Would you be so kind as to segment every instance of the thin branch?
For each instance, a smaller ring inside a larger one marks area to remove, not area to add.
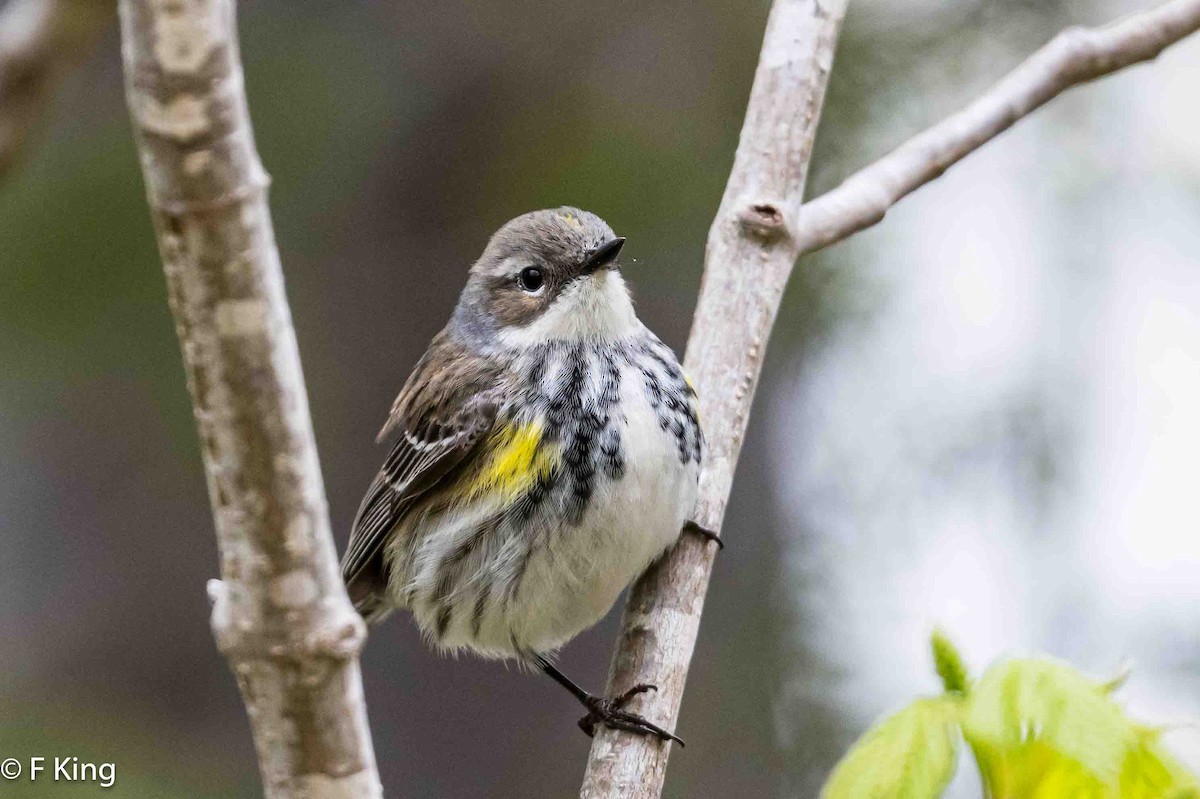
[[[696,521],[710,531],[720,530],[766,345],[786,281],[799,254],[794,237],[815,133],[847,0],[775,0],[772,6],[733,169],[708,239],[705,274],[684,366],[697,385],[707,442]],[[694,536],[687,537],[634,585],[628,601],[609,677],[609,690],[615,693],[638,683],[654,683],[659,691],[643,695],[637,711],[670,729],[675,725],[716,549]],[[606,729],[596,733],[581,793],[584,798],[656,799],[661,793],[670,745],[650,736],[641,737]]]
[[[822,249],[881,221],[890,207],[915,190],[940,176],[945,170],[1065,90],[1158,56],[1164,49],[1200,29],[1200,0],[1175,0],[1150,11],[1141,13],[1097,29],[1074,28],[1066,29],[963,110],[914,137],[883,158],[854,174],[838,187],[804,205],[797,236],[802,254]]]
[[[823,197],[800,207],[805,177],[837,34],[847,0],[774,0],[733,170],[708,240],[704,278],[684,366],[698,385],[707,443],[696,521],[708,530],[720,530],[766,344],[788,278],[798,257],[848,236],[878,221],[892,204],[1065,89],[1147,59],[1200,27],[1200,0],[1178,0],[1098,31],[1075,29],[1063,33],[966,110],[916,138]],[[715,553],[695,536],[688,536],[634,585],[628,600],[610,672],[609,688],[612,693],[641,682],[658,684],[659,692],[646,694],[636,710],[671,729],[675,725]],[[616,798],[657,799],[661,794],[669,743],[605,729],[595,736],[581,793],[582,799]]]
[[[267,178],[255,148],[246,105],[232,0],[119,0],[126,90],[197,424],[219,544],[222,581],[211,581],[212,625],[218,645],[235,672],[250,719],[267,797],[381,797],[357,661],[366,630],[344,592],[337,564],[304,384],[266,197]]]
[[[114,2],[110,0],[10,0],[0,15],[0,178],[10,169],[62,77],[91,51],[92,46],[114,17]]]

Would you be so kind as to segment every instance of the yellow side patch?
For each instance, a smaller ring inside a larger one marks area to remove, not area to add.
[[[698,392],[690,376],[685,371],[683,374],[683,378],[687,386],[698,399]],[[697,421],[702,425],[702,420],[700,416],[699,404],[697,401],[696,408]]]
[[[542,445],[543,427],[537,422],[523,425],[507,424],[494,431],[487,443],[487,454],[466,489],[466,499],[472,499],[498,493],[505,504],[515,501],[539,480],[548,475],[557,464],[559,455],[558,446]]]

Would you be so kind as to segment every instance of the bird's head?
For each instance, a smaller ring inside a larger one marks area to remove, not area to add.
[[[455,315],[455,323],[468,332],[487,334],[502,346],[526,346],[551,340],[610,341],[630,335],[639,326],[626,285],[618,270],[617,259],[625,240],[615,235],[609,225],[594,214],[571,207],[534,211],[511,220],[497,231],[472,269]]]

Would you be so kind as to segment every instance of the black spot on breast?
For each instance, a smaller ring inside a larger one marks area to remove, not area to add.
[[[526,522],[549,502],[568,524],[579,524],[601,481],[619,481],[627,476],[626,448],[629,433],[624,429],[626,418],[619,409],[628,392],[643,393],[661,432],[672,439],[682,464],[699,460],[700,436],[694,407],[695,399],[672,353],[653,337],[644,341],[611,345],[551,342],[541,345],[525,372],[527,397],[531,406],[544,409],[544,439],[560,446],[561,460],[557,468],[531,486],[515,510],[515,518]],[[631,385],[623,385],[622,368],[631,364],[639,378]]]
[[[609,479],[618,480],[624,477],[626,468],[624,456],[622,450],[621,433],[614,425],[605,431],[601,445],[602,461],[604,473]]]
[[[526,493],[518,505],[517,515],[523,521],[529,520],[547,498],[560,477],[560,471],[557,467],[549,473],[540,477]]]
[[[628,355],[629,361],[637,366],[641,373],[649,404],[655,414],[660,429],[675,440],[680,461],[685,464],[694,461],[700,463],[701,439],[698,419],[695,409],[695,396],[673,354],[655,337],[641,343],[636,350]]]

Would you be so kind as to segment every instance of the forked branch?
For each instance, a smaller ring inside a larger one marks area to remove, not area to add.
[[[1098,30],[1072,29],[1064,32],[964,110],[918,136],[825,195],[800,207],[804,180],[845,0],[774,0],[731,177],[708,239],[703,283],[684,365],[697,384],[707,441],[696,521],[709,530],[720,531],[766,344],[788,278],[797,258],[843,239],[879,221],[896,202],[1064,90],[1155,56],[1163,49],[1200,28],[1200,0],[1178,0]],[[610,673],[610,693],[641,682],[658,684],[659,692],[645,695],[638,712],[674,728],[715,556],[694,536],[684,536],[676,547],[634,585],[626,607]],[[670,744],[609,730],[595,736],[581,793],[582,799],[656,799],[660,796]]]
[[[785,284],[798,255],[792,232],[797,225],[808,166],[846,0],[776,0],[772,6],[732,172],[707,242],[705,274],[684,365],[696,384],[707,442],[696,521],[707,530],[720,531],[767,340]],[[670,729],[675,725],[714,558],[715,546],[701,543],[699,536],[684,536],[679,544],[632,587],[609,676],[609,694],[616,694],[638,683],[656,684],[659,691],[642,695],[637,712]],[[670,744],[655,739],[605,729],[596,733],[581,794],[584,799],[654,799],[661,794]]]
[[[185,363],[219,543],[222,580],[211,583],[213,631],[238,680],[251,723],[267,798],[370,799],[381,795],[362,694],[358,655],[366,633],[344,590],[337,563],[298,352],[266,198],[267,178],[255,149],[244,91],[232,0],[120,0],[126,90],[172,310]]]

